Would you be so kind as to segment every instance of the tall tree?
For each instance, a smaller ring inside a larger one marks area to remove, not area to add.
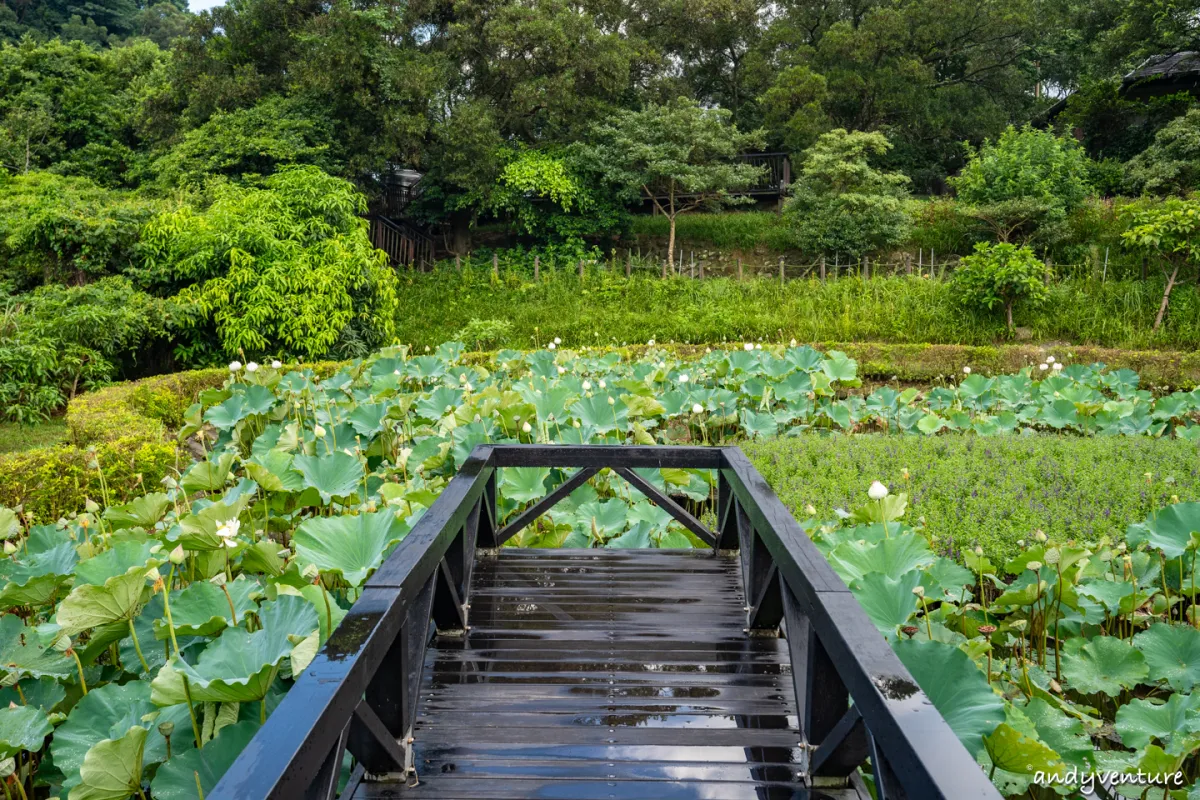
[[[743,133],[729,121],[730,111],[703,108],[693,101],[678,99],[666,105],[650,105],[642,110],[618,112],[614,120],[594,127],[588,144],[581,147],[584,159],[629,199],[648,201],[669,220],[668,256],[667,265],[673,268],[676,221],[679,214],[704,207],[715,208],[742,200],[732,192],[754,184],[761,175],[761,168],[737,162],[738,154],[761,146],[764,138],[761,131]]]

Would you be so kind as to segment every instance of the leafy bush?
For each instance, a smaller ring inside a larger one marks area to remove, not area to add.
[[[226,184],[215,187],[213,203],[201,209],[187,204],[151,219],[142,234],[140,279],[156,285],[182,288],[176,299],[186,315],[181,322],[191,339],[177,350],[186,362],[205,363],[241,354],[249,358],[293,354],[313,359],[328,355],[362,355],[392,339],[397,302],[395,277],[383,253],[373,248],[368,237],[364,198],[346,181],[328,175],[313,166],[284,167],[257,187]]]
[[[677,221],[677,240],[682,243],[704,244],[719,248],[753,249],[761,246],[778,252],[795,248],[794,237],[786,220],[776,213],[753,211],[738,211],[718,213],[694,213],[678,216]],[[632,218],[632,231],[634,235],[664,237],[669,234],[669,220],[663,215],[640,215]]]
[[[47,283],[77,283],[124,272],[133,256],[141,228],[161,206],[158,202],[142,198],[130,192],[104,188],[85,178],[64,177],[47,173],[34,172],[16,176],[0,175],[0,281],[9,280],[17,290]]]
[[[262,101],[252,107],[215,115],[202,125],[186,133],[179,143],[153,162],[152,169],[163,187],[195,186],[220,175],[235,180],[247,175],[268,175],[284,164],[313,164],[328,170],[333,160],[330,153],[332,134],[330,121],[316,110],[283,98],[273,97]]]
[[[838,129],[822,135],[804,154],[802,166],[784,211],[792,226],[798,247],[810,254],[835,253],[858,258],[867,253],[896,247],[907,239],[912,224],[904,202],[907,195],[908,178],[898,173],[881,171],[870,165],[870,159],[886,154],[891,145],[883,134]]]
[[[1128,162],[1126,166],[1129,182],[1139,191],[1161,194],[1186,194],[1200,187],[1200,108],[1191,108],[1186,114],[1171,121],[1158,131],[1152,144]]]
[[[1017,303],[1035,308],[1048,298],[1046,265],[1027,247],[1020,248],[1008,243],[980,243],[975,246],[975,254],[962,258],[953,275],[952,284],[964,304],[992,310],[997,307],[1003,307],[1009,331],[1014,330],[1013,309]]]
[[[461,331],[454,338],[458,341],[462,341],[468,348],[481,349],[494,348],[510,335],[512,325],[508,321],[489,319],[484,321],[473,317]]]
[[[986,140],[979,150],[971,154],[960,175],[951,181],[960,199],[974,208],[974,213],[993,227],[997,238],[1006,242],[1015,237],[1028,238],[1040,227],[1059,222],[1071,211],[1085,202],[1092,190],[1089,180],[1092,165],[1075,140],[1027,126],[1019,129],[1010,126],[995,143]]]
[[[24,422],[45,418],[78,392],[92,389],[129,371],[155,340],[167,335],[171,311],[170,305],[136,290],[124,278],[108,278],[80,287],[45,286],[27,294],[14,297],[0,295],[0,419]]]
[[[1184,200],[1177,198],[1170,198],[1161,203],[1144,203],[1131,205],[1123,209],[1128,228],[1122,235],[1127,244],[1145,253],[1157,256],[1165,262],[1165,287],[1152,330],[1158,331],[1167,312],[1173,288],[1179,280],[1181,270],[1200,270],[1200,200]]]

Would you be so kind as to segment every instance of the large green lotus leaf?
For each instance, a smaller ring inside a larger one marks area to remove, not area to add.
[[[339,451],[323,456],[297,455],[293,462],[293,468],[300,472],[304,478],[306,486],[317,490],[321,495],[326,504],[331,497],[345,497],[354,494],[360,488],[363,478],[363,466],[359,459],[344,452]]]
[[[893,641],[898,638],[898,627],[906,623],[916,611],[918,598],[912,590],[920,584],[921,573],[914,569],[905,573],[898,578],[892,578],[885,574],[875,572],[867,574],[853,582],[850,587],[857,600],[882,634],[888,639]]]
[[[410,529],[409,521],[397,519],[396,511],[385,509],[377,512],[331,517],[316,517],[305,520],[296,531],[293,539],[297,560],[303,564],[313,564],[323,572],[338,573],[350,584],[357,587],[380,565],[392,547],[406,536]]]
[[[292,468],[294,455],[282,449],[270,449],[260,455],[255,455],[245,466],[247,474],[267,492],[300,492],[306,488],[304,477]]]
[[[1134,583],[1127,581],[1108,580],[1103,578],[1081,582],[1078,588],[1078,592],[1102,604],[1110,614],[1116,614],[1120,608],[1124,600],[1131,597],[1135,589]]]
[[[193,512],[182,517],[179,521],[180,533],[177,540],[185,549],[195,551],[210,551],[219,550],[226,546],[226,539],[217,533],[222,526],[239,518],[252,499],[251,493],[238,492],[236,496],[217,502],[202,506],[196,505]]]
[[[188,680],[192,702],[243,702],[261,699],[273,682],[284,659],[289,656],[295,644],[319,629],[316,611],[306,598],[283,594],[276,601],[264,604],[258,613],[263,627],[251,634],[241,627],[227,629],[203,651],[197,664],[193,666],[173,658],[166,663],[152,682],[152,700],[160,706],[185,702],[184,677]]]
[[[991,761],[997,768],[1018,774],[1029,775],[1039,772],[1053,775],[1058,774],[1065,768],[1058,754],[1044,743],[1017,730],[1006,722],[1000,724],[991,734],[982,736]]]
[[[41,643],[35,630],[26,626],[19,616],[13,615],[0,616],[0,666],[34,678],[46,676],[55,677],[67,677],[74,673],[75,663],[68,657],[48,648]]]
[[[1200,533],[1200,502],[1186,502],[1168,506],[1151,514],[1144,524],[1149,533],[1148,542],[1150,546],[1160,550],[1168,560],[1180,557],[1187,549],[1193,532]]]
[[[234,762],[258,730],[259,722],[252,720],[246,720],[222,728],[216,737],[210,741],[201,749],[192,749],[177,755],[159,768],[151,785],[152,794],[155,800],[201,800],[201,791],[207,796]]]
[[[49,603],[58,591],[60,586],[72,576],[78,559],[75,547],[71,542],[64,542],[55,547],[41,552],[21,556],[19,561],[10,558],[0,562],[0,610],[20,605],[36,606]]]
[[[104,512],[104,517],[114,529],[137,527],[149,529],[161,520],[170,504],[168,496],[163,493],[151,493],[140,497],[129,503],[124,505],[110,507]]]
[[[49,676],[35,679],[29,678],[21,680],[17,685],[0,689],[0,708],[6,708],[13,705],[38,708],[47,713],[52,712],[66,697],[65,689],[59,681]],[[19,686],[20,692],[16,691]]]
[[[204,414],[204,420],[218,429],[223,431],[232,429],[241,421],[252,415],[268,413],[276,402],[274,396],[266,386],[250,385],[241,393],[236,393],[221,403],[211,407]]]
[[[1188,625],[1172,625],[1165,623],[1156,623],[1147,630],[1134,636],[1134,644],[1144,655],[1153,680],[1165,680],[1172,689],[1179,692],[1189,692],[1200,680],[1200,631]]]
[[[759,413],[743,407],[740,416],[740,422],[741,428],[749,438],[767,438],[775,436],[778,432],[778,423],[770,413]],[[849,427],[849,420],[842,426]]]
[[[136,680],[122,685],[111,683],[94,688],[73,707],[66,721],[55,730],[50,749],[55,764],[67,777],[68,784],[76,784],[88,750],[100,740],[120,738],[133,726],[151,728],[166,720],[176,725],[171,738],[173,752],[178,753],[195,743],[186,703],[161,709],[151,702],[151,690],[149,682]],[[148,764],[165,761],[167,757],[165,739],[155,729],[146,744],[143,761]]]
[[[140,611],[147,578],[145,567],[134,567],[126,574],[108,579],[103,586],[87,584],[75,587],[58,607],[56,620],[65,635],[74,636],[83,631],[121,620],[132,620]]]
[[[572,415],[580,421],[582,425],[599,433],[607,433],[612,431],[623,430],[627,427],[628,410],[624,402],[614,399],[614,403],[609,405],[609,395],[600,394],[580,399],[570,409]]]
[[[992,732],[1005,719],[1004,702],[992,689],[983,673],[967,655],[955,646],[941,642],[906,639],[893,644],[896,653],[924,692],[970,753],[977,756],[984,746],[982,737]]]
[[[1065,763],[1089,772],[1095,768],[1093,743],[1080,720],[1063,712],[1040,697],[1036,697],[1023,708],[1025,715],[1034,725],[1040,739],[1058,754]]]
[[[1145,658],[1141,652],[1120,639],[1110,636],[1102,636],[1088,640],[1070,639],[1064,649],[1062,673],[1072,688],[1084,694],[1102,693],[1112,697],[1118,695],[1122,689],[1129,689],[1146,679],[1149,673]]]
[[[849,357],[843,352],[832,350],[826,354],[826,358],[821,365],[823,371],[830,381],[839,381],[846,385],[857,381],[857,362]]]
[[[80,782],[69,790],[68,800],[124,800],[140,790],[145,746],[148,733],[146,728],[135,724],[120,738],[101,740],[88,750],[80,770]]]
[[[828,558],[835,571],[848,583],[874,572],[890,575],[900,575],[914,569],[921,569],[933,564],[937,558],[923,538],[914,534],[902,534],[874,543],[860,544],[856,542],[846,542],[834,548]]]
[[[538,421],[544,424],[555,422],[564,423],[567,419],[567,403],[578,396],[577,392],[566,386],[552,386],[545,389],[531,393],[532,396],[526,397],[526,401],[533,405]]]
[[[548,468],[507,468],[503,470],[499,493],[503,498],[521,503],[528,503],[544,497],[547,493],[545,484],[550,472]]]
[[[388,415],[389,405],[385,403],[362,403],[357,405],[346,419],[358,435],[368,440],[383,430],[385,426],[385,421]]]
[[[188,635],[210,636],[217,633],[224,628],[238,624],[245,619],[246,612],[258,610],[252,595],[262,590],[259,583],[240,574],[235,580],[225,583],[228,595],[217,586],[206,581],[198,581],[181,590],[172,591],[170,601],[172,618],[177,636]],[[169,635],[169,625],[164,617],[154,620],[154,636],[159,639],[167,639]]]
[[[1015,580],[993,601],[993,605],[999,608],[1015,608],[1033,605],[1041,597],[1043,590],[1039,576],[1031,572],[1025,571]]]
[[[921,584],[925,587],[926,597],[932,600],[947,600],[958,603],[972,596],[971,588],[975,582],[973,573],[961,565],[947,558],[939,556],[933,564],[924,570]]]
[[[163,548],[159,542],[152,540],[126,540],[117,543],[110,549],[98,555],[80,562],[75,567],[75,587],[86,584],[100,586],[113,577],[124,575],[135,567],[149,568],[163,563],[163,559],[154,555]]]
[[[216,491],[224,487],[230,475],[235,457],[234,453],[224,453],[218,457],[216,461],[211,460],[196,462],[182,476],[180,482],[181,487],[188,493]]]
[[[54,730],[43,709],[33,706],[11,706],[0,709],[0,760],[12,757],[21,751],[36,752],[42,749],[45,737]]]
[[[276,586],[279,595],[288,594],[302,597],[308,601],[316,611],[320,627],[320,642],[327,641],[331,631],[337,628],[347,611],[340,606],[336,597],[318,585],[307,583],[299,588],[285,583],[281,583]]]
[[[0,540],[7,540],[16,536],[19,532],[21,528],[20,522],[15,511],[5,506],[0,505]]]
[[[643,521],[638,523],[626,532],[607,541],[605,546],[610,548],[629,549],[644,549],[652,546],[650,534],[651,526]]]
[[[574,528],[585,536],[603,541],[624,531],[627,523],[626,510],[628,506],[624,503],[616,500],[586,502],[578,506],[573,513],[563,512],[553,518],[557,521],[569,519]]]
[[[1200,725],[1200,694],[1194,695],[1173,694],[1164,702],[1151,699],[1136,698],[1118,708],[1115,720],[1115,728],[1125,746],[1134,749],[1144,748],[1154,740],[1159,741],[1164,747],[1168,746],[1176,734],[1186,733]]]

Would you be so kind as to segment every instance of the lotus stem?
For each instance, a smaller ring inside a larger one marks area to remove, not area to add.
[[[85,697],[88,693],[88,690],[84,674],[83,666],[77,653],[73,647],[68,650],[74,659],[76,663],[81,685],[82,693]]]
[[[220,588],[226,597],[231,613],[233,625],[236,627],[238,623],[236,615],[236,611],[234,603],[228,590],[226,585],[223,584]],[[226,556],[228,559],[228,554]]]
[[[135,650],[143,668],[148,677],[151,671],[149,666],[143,654],[138,637],[136,633],[135,626],[132,618],[127,619],[130,634],[132,638]]]
[[[196,742],[197,749],[202,749],[203,745],[203,741],[199,724],[195,712],[193,702],[190,691],[190,684],[186,675],[181,675],[185,696],[187,703],[191,722]]]

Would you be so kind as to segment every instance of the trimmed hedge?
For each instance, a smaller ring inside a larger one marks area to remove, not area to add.
[[[1005,560],[1019,553],[1017,542],[1039,528],[1056,537],[1074,537],[1086,542],[1104,536],[1119,538],[1129,523],[1143,520],[1152,510],[1173,502],[1172,495],[1186,501],[1200,500],[1200,447],[1187,441],[1138,437],[1089,438],[1046,435],[1016,435],[986,438],[963,435],[930,437],[815,435],[742,443],[743,450],[798,519],[806,519],[805,505],[815,506],[817,519],[834,519],[836,510],[863,504],[871,481],[881,480],[895,492],[909,493],[909,523],[923,519],[929,531],[952,553],[981,545],[991,558]]]
[[[47,521],[83,507],[87,499],[101,500],[106,483],[110,499],[119,501],[156,488],[163,477],[177,469],[185,458],[170,432],[181,426],[184,412],[203,389],[221,385],[228,371],[213,369],[160,376],[112,386],[73,398],[65,415],[71,443],[0,455],[0,505],[21,505],[40,520]]]

